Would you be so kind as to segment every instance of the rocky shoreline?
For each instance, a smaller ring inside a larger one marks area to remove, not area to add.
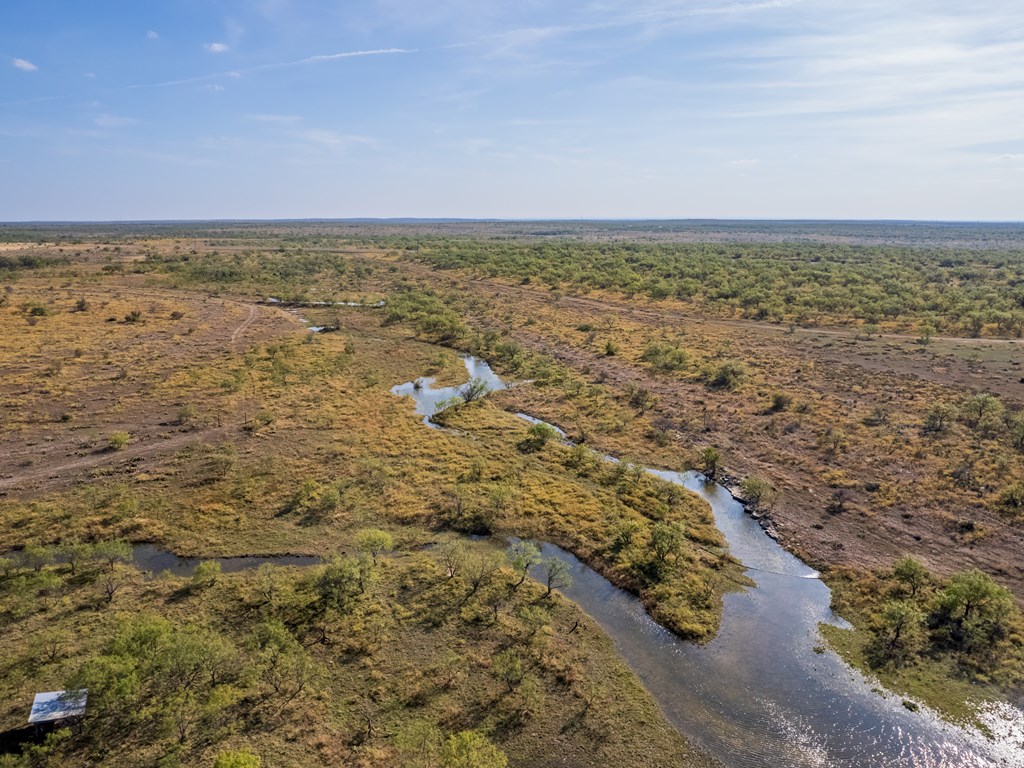
[[[732,496],[735,500],[743,506],[745,512],[754,519],[771,539],[779,542],[779,533],[775,522],[771,516],[770,510],[759,509],[751,502],[742,496],[741,485],[741,480],[726,473],[721,473],[713,480],[724,487]]]

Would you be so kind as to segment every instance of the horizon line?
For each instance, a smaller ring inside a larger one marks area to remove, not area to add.
[[[130,225],[227,223],[232,224],[287,223],[461,223],[659,223],[788,223],[800,224],[813,223],[889,224],[1024,225],[1024,219],[938,219],[872,218],[770,218],[748,217],[580,217],[436,217],[393,216],[389,217],[253,217],[138,219],[40,219],[0,221],[0,227],[38,225],[89,225],[112,224]]]

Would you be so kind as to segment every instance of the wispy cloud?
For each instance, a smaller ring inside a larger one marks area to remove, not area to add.
[[[11,63],[17,69],[27,72],[34,72],[38,70],[37,66],[28,60],[19,58],[14,58]]]
[[[149,30],[146,34],[147,39],[152,40],[159,39],[160,35],[155,31]]]
[[[268,70],[314,64],[357,57],[418,53],[418,49],[389,48],[391,49],[360,50],[310,56],[302,59],[264,64],[242,69],[223,72],[219,72],[187,78],[125,86],[124,90],[160,88],[203,83],[224,78],[236,79],[246,74],[250,74]]]
[[[257,66],[243,71],[252,72],[263,70],[314,64],[350,58],[360,57],[418,53],[420,49],[391,48],[381,49],[346,51],[337,53],[313,55],[300,59],[285,62],[271,63]]]
[[[204,48],[208,51],[217,54],[226,52],[231,49],[228,45],[222,42],[205,43]]]

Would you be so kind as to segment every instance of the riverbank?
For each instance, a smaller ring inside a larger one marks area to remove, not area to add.
[[[660,470],[647,470],[661,479],[693,491],[708,502],[734,556],[747,567],[757,587],[724,597],[721,631],[705,647],[685,643],[656,623],[642,604],[582,564],[574,555],[547,544],[544,551],[562,560],[576,577],[564,592],[598,620],[673,722],[690,738],[730,765],[762,765],[781,758],[792,766],[868,764],[962,766],[964,758],[979,766],[1003,766],[1016,748],[1013,732],[991,742],[969,728],[951,728],[927,707],[910,707],[876,689],[833,653],[823,649],[819,628],[823,623],[838,629],[845,625],[831,610],[830,592],[817,575],[766,534],[761,525],[728,490],[695,473],[681,474]],[[436,393],[403,389],[426,404]],[[766,646],[773,649],[772,665],[764,665],[761,653]],[[1010,709],[1007,722],[1014,728],[1019,713]],[[518,415],[535,425],[542,423],[526,412]],[[480,360],[467,361],[469,370],[480,369]],[[596,456],[618,467],[617,458]]]

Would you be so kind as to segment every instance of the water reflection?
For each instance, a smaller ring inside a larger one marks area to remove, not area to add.
[[[1024,713],[1008,705],[991,715],[997,719],[996,740],[947,723],[924,708],[911,713],[897,697],[880,695],[864,677],[822,646],[819,623],[843,624],[830,608],[830,591],[815,572],[769,537],[727,490],[697,474],[648,469],[654,475],[687,488],[708,501],[733,556],[744,564],[757,587],[725,596],[721,628],[715,640],[702,647],[683,641],[653,621],[636,598],[619,589],[570,554],[550,544],[541,544],[544,555],[558,557],[570,566],[575,583],[563,592],[598,622],[658,702],[669,721],[695,743],[727,765],[738,768],[911,766],[925,768],[1024,768]],[[428,378],[418,387],[410,383],[392,389],[395,394],[410,395],[427,424],[438,403],[454,395],[457,388],[432,389]],[[484,362],[467,357],[467,370],[499,389],[504,386]],[[534,424],[540,420],[519,414]]]

